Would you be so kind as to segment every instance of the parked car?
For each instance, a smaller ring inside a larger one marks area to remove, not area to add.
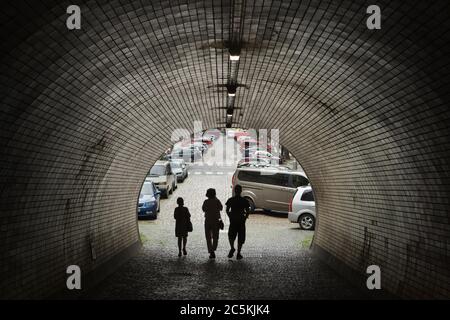
[[[269,144],[265,149],[264,146],[257,145],[253,145],[251,146],[247,146],[242,149],[241,149],[243,158],[244,157],[251,157],[249,156],[257,151],[262,151],[271,152],[271,147]]]
[[[170,161],[172,172],[175,174],[177,182],[184,182],[184,181],[188,176],[188,169],[186,164],[184,160],[182,159],[174,159]]]
[[[248,132],[244,131],[236,131],[234,134],[234,140],[238,141],[238,139],[242,136],[248,136],[252,135]]]
[[[214,140],[220,139],[219,138],[222,134],[222,132],[215,129],[211,129],[213,130],[207,130],[203,133],[203,137],[210,137]]]
[[[164,197],[168,198],[169,194],[173,193],[175,182],[174,184],[175,176],[171,169],[169,161],[158,160],[148,173],[146,180],[152,181],[158,188],[161,192]]]
[[[186,147],[186,148],[190,148],[191,150],[195,152],[199,152],[203,154],[204,150],[203,143],[202,145],[198,144],[191,144],[187,146]]]
[[[193,146],[203,153],[207,151],[208,149],[208,145],[206,143],[198,142],[193,142],[192,145]]]
[[[203,140],[200,142],[205,143],[208,145],[211,145],[212,144],[214,140],[214,136],[203,136],[202,139]]]
[[[160,195],[161,193],[152,181],[144,181],[139,197],[138,204],[138,218],[145,217],[157,218],[158,213],[160,210]]]
[[[244,157],[248,157],[256,151],[261,150],[258,146],[249,146],[241,150]]]
[[[235,140],[241,145],[239,146],[245,145],[245,142],[247,142],[247,145],[252,145],[256,145],[257,141],[256,139],[249,135],[241,135]],[[252,141],[251,144],[250,143],[250,141]]]
[[[226,129],[226,134],[227,138],[234,138],[236,132],[240,132],[234,129]]]
[[[259,208],[270,211],[282,212],[287,213],[289,209],[289,205],[292,198],[298,187],[309,185],[309,180],[303,172],[281,170],[273,168],[237,168],[232,178],[232,185],[233,191],[235,185],[242,185],[242,196],[248,200],[252,211]]]
[[[244,158],[240,160],[239,160],[237,164],[238,169],[239,168],[242,167],[250,167],[254,166],[259,167],[266,167],[270,166],[270,161],[266,159],[248,158]]]
[[[159,160],[170,161],[172,159],[172,155],[170,154],[163,154],[159,159]]]
[[[281,163],[281,161],[279,157],[271,156],[271,154],[266,155],[266,153],[258,154],[254,153],[249,157],[245,157],[238,161],[238,166],[242,166],[243,163],[252,162],[259,162],[263,163],[265,162],[272,166],[277,165]]]
[[[299,223],[301,229],[308,230],[312,230],[315,228],[316,220],[316,215],[314,195],[312,189],[309,185],[308,187],[299,187],[293,197],[290,204],[288,216],[289,221],[295,223]]]
[[[250,157],[264,159],[272,160],[276,160],[279,161],[280,159],[280,158],[267,151],[261,150],[257,150],[250,154]]]
[[[194,162],[202,158],[202,152],[195,148],[185,147],[177,149],[174,149],[171,154],[171,159],[181,159],[185,161],[186,162]]]

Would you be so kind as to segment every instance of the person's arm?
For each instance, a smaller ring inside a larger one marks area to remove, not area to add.
[[[191,215],[188,208],[186,208],[187,217],[190,219]]]
[[[206,213],[206,204],[205,206],[206,202],[206,199],[203,203],[202,207],[202,211]]]
[[[178,217],[177,212],[177,211],[175,208],[174,213],[174,219],[177,220],[177,215]]]
[[[228,216],[229,218],[230,214],[230,211],[231,207],[229,201],[230,200],[228,200],[225,205],[226,205],[226,213]]]
[[[244,209],[245,215],[246,220],[249,216],[250,212],[249,208],[250,210],[250,205],[247,199],[244,198],[245,202],[246,200],[246,205]]]

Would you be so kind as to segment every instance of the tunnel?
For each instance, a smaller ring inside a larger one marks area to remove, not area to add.
[[[150,166],[172,143],[168,137],[179,128],[194,132],[194,123],[201,122],[203,129],[232,127],[279,130],[279,140],[299,160],[314,187],[319,218],[311,250],[338,273],[355,281],[365,280],[368,265],[380,266],[383,288],[398,298],[430,299],[450,297],[450,89],[450,25],[448,1],[384,1],[279,0],[105,1],[17,1],[1,4],[1,98],[0,137],[1,160],[0,219],[0,296],[7,299],[56,297],[65,289],[67,265],[79,265],[88,279],[96,279],[112,271],[141,248],[136,217],[136,203],[141,185]],[[381,10],[381,29],[369,29],[367,8],[375,3]],[[80,6],[80,28],[71,29],[66,25],[71,4]],[[239,60],[229,61],[230,54],[239,54]]]

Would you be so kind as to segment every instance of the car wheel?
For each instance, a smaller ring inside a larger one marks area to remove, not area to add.
[[[299,224],[301,229],[306,230],[313,230],[315,226],[315,217],[312,215],[308,213],[304,214],[299,217]]]
[[[252,199],[247,197],[244,198],[247,199],[248,202],[250,207],[250,213],[254,213],[254,212],[256,208],[255,209],[255,205]]]
[[[170,188],[169,194],[172,194],[173,192],[173,188]]]

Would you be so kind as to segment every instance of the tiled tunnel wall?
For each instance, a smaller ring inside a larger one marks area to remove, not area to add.
[[[249,87],[238,88],[233,119],[235,127],[279,129],[281,142],[298,158],[311,180],[316,194],[319,218],[314,244],[361,275],[371,263],[382,267],[382,287],[402,298],[445,298],[450,296],[450,160],[449,5],[448,1],[317,1],[117,1],[17,1],[1,4],[1,19],[0,200],[0,296],[8,298],[35,298],[49,296],[65,288],[66,266],[78,264],[84,273],[91,272],[128,247],[139,241],[135,213],[139,189],[149,167],[170,144],[169,137],[175,128],[192,128],[195,120],[201,120],[204,127],[221,127],[225,117],[226,92],[207,87],[226,82],[228,69],[227,40],[238,32],[242,48],[237,81]],[[382,9],[382,30],[368,30],[366,26],[366,7],[377,3]],[[66,30],[66,7],[78,3],[82,12],[81,30]]]

